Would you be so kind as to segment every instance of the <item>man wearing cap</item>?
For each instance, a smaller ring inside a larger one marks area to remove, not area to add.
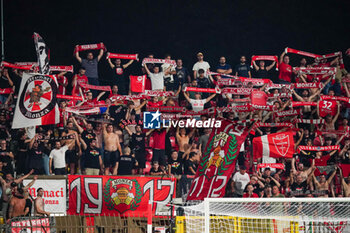
[[[198,62],[195,63],[192,69],[193,71],[194,80],[195,78],[196,80],[198,76],[198,72],[201,68],[202,69],[205,71],[205,77],[208,77],[209,71],[210,66],[209,63],[203,60],[203,53],[199,52],[197,55]]]
[[[243,165],[241,165],[239,171],[235,173],[232,179],[233,180],[236,194],[240,197],[243,197],[243,195],[245,188],[250,181],[250,177],[249,176],[246,172],[246,167]]]

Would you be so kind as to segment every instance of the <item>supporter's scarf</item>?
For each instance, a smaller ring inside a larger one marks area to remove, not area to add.
[[[138,55],[136,54],[121,54],[111,53],[107,53],[107,57],[106,55],[107,60],[109,58],[115,59],[113,58],[120,59],[134,60],[138,60],[136,61],[140,60],[138,59]]]
[[[78,114],[96,114],[100,113],[100,108],[98,107],[92,107],[92,109],[90,105],[90,109],[81,110],[75,109],[68,107],[64,110],[67,112]]]
[[[218,86],[231,86],[236,85],[236,79],[228,78],[223,78],[225,79],[220,79],[216,81],[215,82],[215,79],[213,83]]]
[[[39,64],[36,62],[15,62],[15,65],[22,66],[33,66],[33,65],[37,66]]]
[[[172,91],[165,91],[149,90],[145,90],[145,91],[144,95],[147,96],[159,96],[170,97],[175,95],[176,94]]]
[[[301,109],[290,109],[292,110],[282,111],[276,112],[274,113],[276,117],[283,117],[296,116],[301,114]]]
[[[251,110],[250,104],[245,104],[247,105],[240,105],[229,107],[223,107],[216,109],[220,112],[226,112],[230,113],[237,112],[250,112]]]
[[[350,78],[344,78],[343,77],[342,82],[347,83],[345,82],[350,82]]]
[[[251,104],[251,108],[254,110],[260,110],[271,111],[275,111],[276,109],[277,108],[273,105],[259,105]]]
[[[316,58],[315,61],[318,62],[323,59],[326,59],[340,56],[340,57],[342,56],[342,52],[340,50],[339,52],[329,53],[331,54],[321,55],[321,56]]]
[[[350,98],[348,97],[332,96],[324,95],[319,96],[321,97],[321,100],[328,100],[343,101],[349,103],[350,103]]]
[[[191,92],[189,91],[196,92],[212,93],[220,93],[220,89],[218,88],[213,89],[211,88],[205,88],[189,87],[185,87],[184,91],[187,92]]]
[[[325,151],[338,150],[338,151],[340,150],[340,146],[338,145],[334,145],[330,146],[298,146],[298,152],[302,151],[300,150],[309,151]]]
[[[324,124],[325,120],[323,119],[296,119],[296,123],[312,124],[316,124],[316,125],[320,124]]]
[[[70,100],[83,101],[83,97],[79,96],[75,96],[63,95],[58,94],[57,93],[56,98],[61,99],[66,99]]]
[[[277,84],[271,83],[267,86],[267,90],[272,89],[282,89],[284,87],[288,89],[289,90],[293,89],[293,85],[291,84]]]
[[[103,91],[107,91],[111,92],[111,90],[110,86],[97,86],[84,83],[80,83],[81,84],[79,85],[85,89],[90,89]]]
[[[1,62],[1,67],[7,67],[15,69],[26,70],[32,70],[33,66],[34,65],[18,65],[14,64],[4,61]]]
[[[79,45],[76,46],[74,50],[74,55],[77,52],[89,50],[97,50],[104,49],[102,50],[106,51],[106,48],[102,41],[101,43],[95,44]]]
[[[336,68],[334,67],[293,67],[293,71],[295,71],[301,74],[310,74],[308,75],[317,74],[323,74],[334,75],[336,72]]]
[[[323,131],[317,130],[315,131],[315,135],[316,137],[320,135],[334,134],[341,135],[345,135],[345,137],[348,137],[349,135],[349,130],[347,127],[347,130],[329,130]]]
[[[323,83],[319,82],[313,82],[309,83],[294,83],[294,88],[297,89],[306,89],[317,88],[321,88],[325,85]]]
[[[111,120],[102,118],[97,118],[89,116],[89,117],[87,116],[77,115],[74,117],[78,118],[83,119],[90,122],[100,123],[105,124],[111,124],[112,122]]]
[[[319,55],[303,51],[295,49],[289,48],[288,47],[285,49],[285,53],[292,53],[304,56],[306,56],[314,58],[320,57],[322,55]]]
[[[255,119],[251,119],[243,120],[233,121],[233,123],[238,124],[244,124],[253,122],[259,120],[257,119],[253,118]]]
[[[175,60],[163,59],[148,58],[144,58],[142,62],[142,65],[149,63],[164,64],[169,64],[173,66],[174,67],[176,67],[176,62]]]
[[[268,97],[271,98],[288,98],[292,97],[292,94],[290,93],[278,93],[274,94],[269,94]]]
[[[290,127],[290,128],[294,127],[292,123],[264,123],[258,122],[257,124],[256,122],[256,127]]]
[[[73,73],[73,65],[69,66],[50,66],[50,71],[66,72],[70,72]]]
[[[251,88],[224,88],[223,90],[222,88],[221,94],[226,94],[243,95],[250,95],[253,89]]]
[[[217,110],[213,107],[199,111],[195,111],[189,110],[191,111],[186,111],[182,114],[189,115],[197,115],[195,116],[202,115],[210,115],[215,113],[216,111]]]
[[[42,141],[47,140],[57,141],[64,140],[73,139],[75,138],[74,133],[73,135],[63,136],[58,137],[54,137],[50,136],[51,137],[46,136],[38,135],[38,141]]]
[[[285,167],[284,164],[280,163],[261,163],[257,165],[257,169],[264,168],[274,168],[284,170]]]
[[[0,94],[10,94],[14,92],[12,88],[0,88]]]
[[[230,102],[239,103],[246,103],[250,102],[250,98],[237,99],[235,98],[233,99],[231,99]]]
[[[227,74],[223,74],[215,72],[209,72],[210,75],[219,76],[223,76],[232,78],[236,80],[240,78],[240,77],[232,75]],[[225,78],[222,80],[227,80]],[[229,78],[228,80],[230,80]]]
[[[253,68],[253,61],[262,60],[275,61],[276,63],[276,70],[278,70],[278,57],[276,56],[262,55],[258,55],[260,56],[252,56],[251,61],[251,68]]]
[[[159,112],[175,113],[178,112],[185,112],[185,108],[184,107],[170,106],[162,106],[158,107],[147,107],[147,111],[151,112],[155,112],[155,111],[159,110]]]
[[[294,109],[294,107],[311,106],[317,106],[317,103],[315,102],[307,102],[297,101],[293,101],[292,103],[291,101],[291,105]]]
[[[252,83],[258,85],[270,84],[273,82],[269,79],[262,79],[250,78],[240,77],[240,80],[244,83]]]
[[[136,95],[114,95],[110,97],[110,100],[113,101],[119,100],[123,101],[127,100],[142,99],[148,99],[148,97],[143,94],[140,94]]]

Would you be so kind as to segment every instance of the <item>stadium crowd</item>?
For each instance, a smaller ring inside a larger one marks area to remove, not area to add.
[[[125,63],[120,59],[106,59],[113,73],[110,79],[111,93],[94,89],[83,88],[86,84],[98,86],[100,84],[98,65],[105,53],[102,48],[96,57],[92,51],[84,53],[76,51],[74,56],[81,65],[72,76],[66,72],[56,73],[59,86],[59,94],[75,96],[84,96],[83,101],[59,99],[60,121],[58,125],[37,126],[35,137],[29,138],[26,129],[15,130],[11,128],[21,77],[27,71],[1,67],[0,89],[13,88],[14,93],[0,94],[1,109],[0,120],[0,179],[2,187],[2,202],[8,202],[8,188],[21,182],[23,174],[46,175],[83,174],[90,175],[132,175],[175,176],[178,181],[177,197],[185,197],[211,134],[212,128],[176,128],[143,129],[143,112],[167,106],[171,109],[184,108],[201,114],[200,119],[204,120],[213,117],[224,117],[241,124],[248,125],[258,122],[267,124],[261,127],[256,127],[250,133],[241,149],[237,159],[236,168],[226,188],[226,197],[350,197],[350,146],[349,125],[350,101],[336,100],[330,108],[331,114],[322,115],[319,109],[323,96],[350,97],[349,87],[350,77],[345,68],[340,54],[329,59],[322,59],[309,64],[303,56],[298,65],[291,66],[289,54],[283,52],[276,61],[253,60],[251,67],[245,56],[241,56],[240,63],[235,66],[229,65],[224,57],[220,57],[217,65],[206,63],[203,53],[199,52],[197,56],[198,61],[189,69],[185,68],[191,64],[183,64],[182,59],[176,59],[176,66],[170,63],[156,64],[151,63],[133,64],[139,67],[141,73],[147,76],[144,89],[174,94],[155,96],[141,96],[131,92],[131,83],[126,73],[126,69],[137,61],[131,60]],[[295,155],[291,158],[258,158],[254,156],[252,144],[253,138],[291,129],[287,123],[293,123]],[[233,76],[244,77],[230,85],[235,89],[231,93],[223,92],[211,93],[204,90],[225,88],[225,80],[231,80]],[[299,150],[297,146],[337,146],[341,149],[317,151]],[[321,68],[319,69],[335,68],[335,74],[323,73],[316,74],[301,72],[303,68]],[[276,163],[283,164],[284,169],[272,168],[256,168],[260,163]],[[266,108],[239,111],[239,106],[248,106],[250,102]],[[304,89],[291,86],[298,83],[314,83],[315,85]],[[278,78],[269,82],[264,82],[271,77],[271,72],[278,66]],[[172,60],[171,55],[165,55],[164,60]],[[226,109],[212,114],[212,109]],[[299,106],[292,107],[293,102],[299,102]],[[193,91],[185,91],[188,87],[201,89],[188,89]],[[272,125],[285,122],[286,125]],[[277,115],[281,111],[286,115]],[[244,92],[249,88],[248,95]],[[153,58],[153,54],[146,57]]]

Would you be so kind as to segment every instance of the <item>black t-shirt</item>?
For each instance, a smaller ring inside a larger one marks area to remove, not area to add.
[[[236,65],[235,70],[236,73],[237,71],[238,75],[238,76],[243,77],[249,77],[249,73],[247,73],[251,70],[250,69],[249,65],[245,64],[238,64],[240,65]]]
[[[269,75],[267,70],[265,69],[260,69],[259,67],[259,70],[255,72],[255,78],[259,78],[264,79],[269,78]]]
[[[32,201],[28,198],[27,197],[25,205],[25,209],[28,208],[29,208],[29,210],[27,214],[24,216],[30,216],[31,214],[32,205]]]
[[[122,155],[120,158],[119,162],[118,171],[118,175],[132,175],[132,170],[133,166],[135,163],[135,158],[130,155]]]
[[[8,149],[4,150],[0,149],[0,161],[4,162],[2,163],[7,163],[7,165],[11,163],[12,159],[11,158],[8,154],[9,154],[9,150]]]
[[[95,148],[87,147],[86,151],[85,152],[85,167],[87,168],[100,169],[99,157],[101,156],[101,152],[100,152],[99,148]]]
[[[194,175],[189,168],[192,167],[195,173],[197,169],[197,165],[190,160],[186,160],[184,164],[184,174],[187,175]]]
[[[121,106],[110,106],[109,112],[110,116],[114,119],[114,123],[117,125],[119,125],[120,121],[123,119],[125,119],[126,111],[127,109],[125,107]]]
[[[295,182],[291,185],[291,189],[293,193],[291,194],[294,196],[300,196],[304,195],[305,192],[307,188],[307,184],[305,180],[304,182],[303,182],[299,184],[296,182]]]
[[[113,68],[114,79],[113,81],[114,83],[119,82],[123,82],[125,81],[124,72],[124,67],[123,69],[122,65],[118,65],[118,67],[116,64],[115,68]]]
[[[0,88],[7,88],[11,87],[9,84],[7,77],[6,77],[2,75],[0,77]]]
[[[131,149],[136,149],[134,150],[138,152],[145,151],[145,133],[142,133],[138,135],[133,133],[131,137],[131,143],[130,145]]]
[[[180,68],[182,69],[176,68],[176,75],[174,77],[174,82],[178,85],[182,85],[188,81],[187,78],[189,74],[187,69],[184,67]]]
[[[28,153],[29,153],[30,162],[28,163],[31,165],[29,165],[31,169],[43,169],[43,151],[40,147],[40,146],[36,149],[32,148],[33,149],[30,149]]]
[[[88,132],[86,129],[81,135],[82,139],[83,139],[87,146],[89,146],[90,142],[95,139],[96,139],[96,134],[92,132]]]
[[[168,162],[168,163],[171,167],[171,174],[180,175],[184,174],[183,173],[183,163],[181,159],[179,158],[176,159],[178,160],[173,160],[171,157]]]

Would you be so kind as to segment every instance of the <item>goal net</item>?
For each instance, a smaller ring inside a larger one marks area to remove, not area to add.
[[[350,198],[206,198],[204,201],[198,204],[184,207],[184,214],[180,223],[177,227],[178,232],[189,233],[224,233],[228,232],[237,233],[251,233],[255,232],[260,233],[310,233],[314,232],[325,233],[343,233],[350,232]]]

